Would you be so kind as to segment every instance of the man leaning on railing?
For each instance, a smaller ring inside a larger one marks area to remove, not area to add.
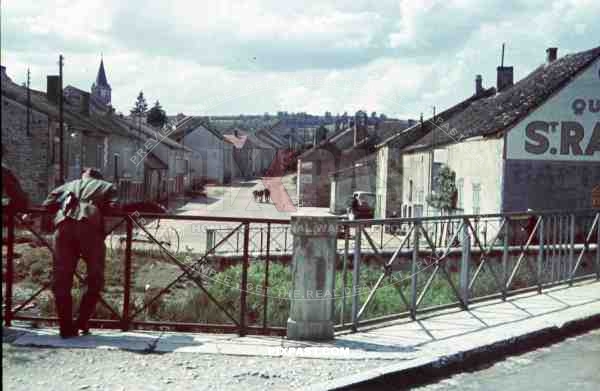
[[[117,208],[117,190],[111,182],[105,181],[99,171],[88,168],[83,171],[81,178],[62,185],[51,192],[43,204],[52,213],[56,213],[54,220],[55,231],[54,235],[53,288],[59,320],[60,336],[66,338],[78,336],[80,329],[83,334],[89,334],[89,320],[94,311],[104,284],[105,238],[103,216],[108,210]],[[85,260],[87,268],[86,289],[81,299],[77,321],[73,324],[71,291],[75,270],[80,256]]]

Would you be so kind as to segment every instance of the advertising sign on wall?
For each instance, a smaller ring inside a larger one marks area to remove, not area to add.
[[[591,161],[600,162],[600,60],[595,63],[562,90],[552,97],[541,107],[534,111],[524,120],[509,132],[507,136],[507,159],[566,161],[578,162]]]

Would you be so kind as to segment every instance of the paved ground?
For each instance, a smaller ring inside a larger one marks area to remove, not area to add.
[[[527,294],[512,298],[506,302],[494,301],[473,306],[469,312],[449,311],[424,318],[416,322],[402,321],[384,327],[338,336],[333,343],[300,343],[280,338],[210,334],[126,333],[96,331],[95,335],[67,340],[59,339],[55,330],[35,330],[23,328],[14,328],[4,333],[12,335],[11,353],[14,357],[3,362],[5,385],[11,389],[62,389],[59,378],[50,376],[53,365],[37,367],[44,357],[55,357],[68,368],[80,361],[85,351],[77,348],[94,348],[101,351],[91,357],[92,362],[88,369],[94,368],[90,375],[77,375],[65,369],[64,375],[77,387],[94,384],[101,389],[111,389],[120,381],[126,382],[126,389],[161,389],[166,384],[173,384],[173,389],[203,388],[208,380],[212,389],[228,389],[238,385],[251,389],[305,386],[309,389],[322,390],[367,380],[391,372],[397,372],[456,356],[464,352],[508,341],[543,330],[554,330],[568,323],[600,314],[600,282],[582,282],[571,288],[555,288],[540,294]],[[283,352],[275,347],[328,347],[349,348],[349,355],[338,355],[331,352],[320,352],[316,361],[313,354],[304,352],[294,357],[281,357]],[[40,384],[30,381],[29,374],[35,365],[37,373],[47,373]],[[67,348],[56,350],[32,350],[30,346]],[[99,367],[105,367],[113,374],[107,377]],[[125,353],[120,350],[142,353],[162,353],[167,355]],[[209,371],[215,371],[215,376],[207,377]],[[177,379],[181,376],[185,377],[185,384]],[[185,366],[194,366],[193,370],[186,370]],[[136,368],[134,372],[128,371],[129,366]],[[199,380],[194,381],[194,372]]]
[[[600,383],[600,330],[596,330],[584,335],[568,339],[563,342],[520,355],[511,357],[488,368],[474,372],[458,374],[442,381],[415,389],[420,391],[455,390],[497,390],[510,391],[533,390],[560,391],[570,390],[587,391],[597,391]]]

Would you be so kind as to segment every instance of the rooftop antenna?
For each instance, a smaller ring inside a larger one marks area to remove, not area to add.
[[[505,43],[502,44],[501,61],[501,67],[504,67],[504,59],[505,47]]]

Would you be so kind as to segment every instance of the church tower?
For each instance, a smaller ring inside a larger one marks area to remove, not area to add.
[[[92,96],[98,101],[106,105],[111,105],[111,88],[107,81],[106,73],[104,68],[103,59],[101,59],[100,66],[97,75],[95,83],[92,85],[91,90]]]

